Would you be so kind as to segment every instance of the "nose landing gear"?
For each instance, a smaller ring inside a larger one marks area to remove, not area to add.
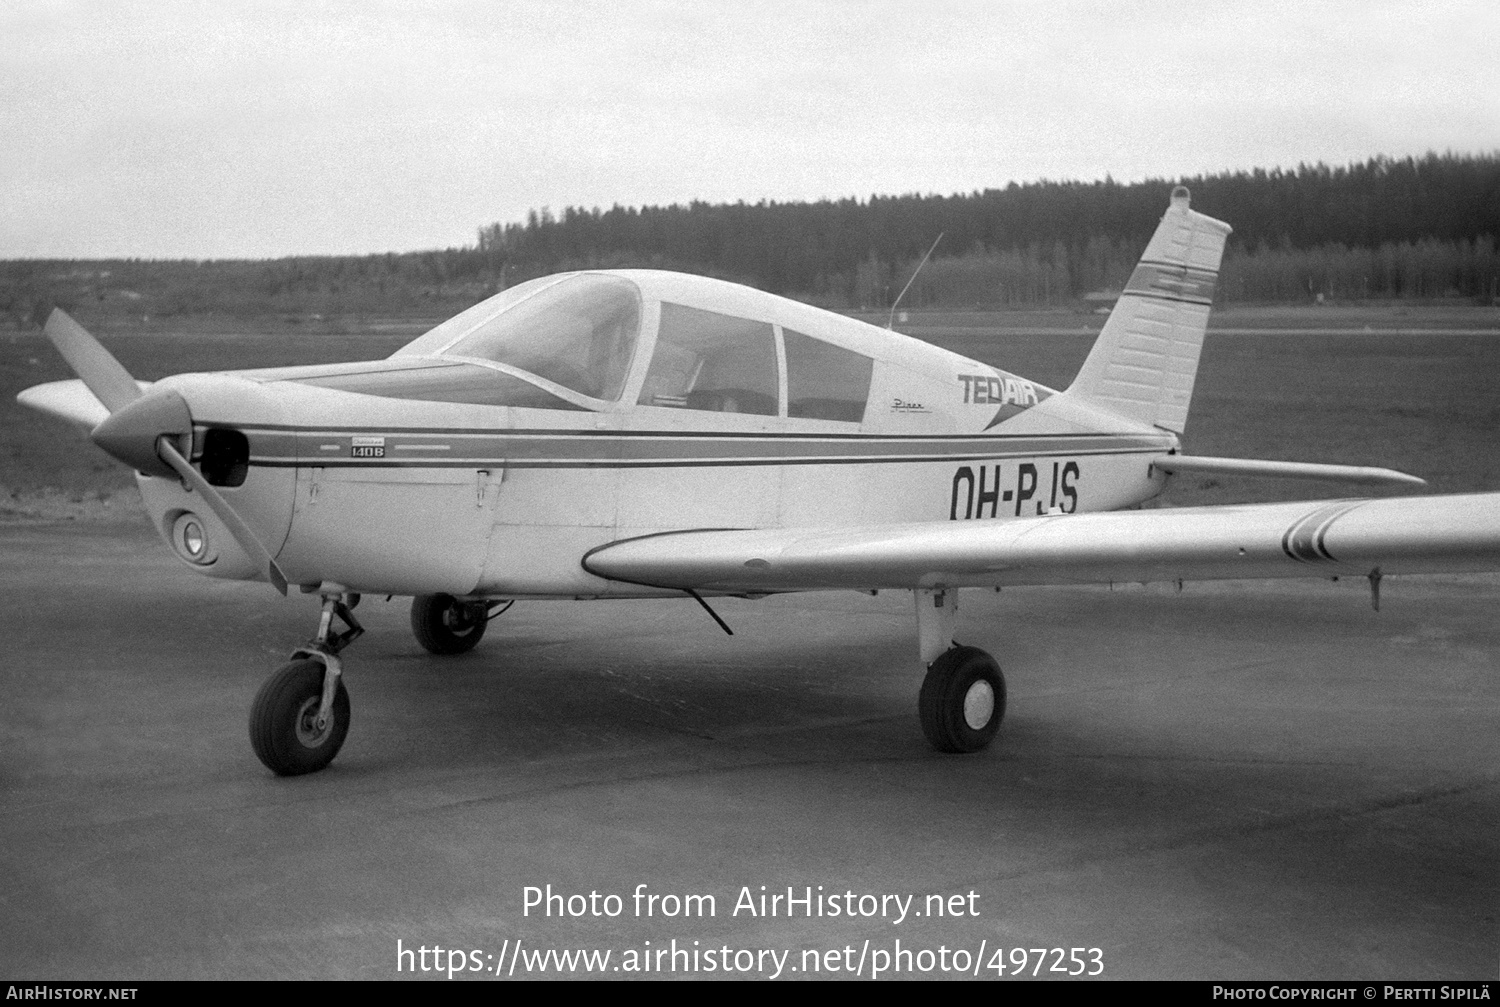
[[[258,758],[273,772],[285,776],[311,773],[326,767],[339,752],[350,724],[350,702],[341,677],[342,667],[338,653],[364,632],[352,612],[360,595],[341,592],[323,594],[319,628],[314,640],[293,652],[291,662],[274,672],[260,688],[250,710],[249,729],[251,744]],[[347,626],[343,631],[333,632],[334,616]]]

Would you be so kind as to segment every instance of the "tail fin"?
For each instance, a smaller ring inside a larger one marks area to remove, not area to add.
[[[1231,228],[1227,224],[1191,210],[1189,191],[1180,185],[1172,193],[1171,203],[1068,394],[1118,413],[1180,434],[1184,430],[1222,253]]]

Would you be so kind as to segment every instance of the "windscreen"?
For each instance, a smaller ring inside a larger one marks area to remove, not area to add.
[[[526,281],[506,289],[474,305],[441,323],[395,352],[394,356],[425,356],[438,353],[462,336],[472,332],[503,312],[547,286],[561,282],[562,277],[552,275]]]
[[[488,317],[479,316],[473,329],[441,352],[445,355],[484,359],[515,367],[582,394],[602,400],[617,400],[622,392],[636,346],[641,314],[639,290],[634,283],[619,277],[581,273],[539,288],[536,293],[514,302]]]
[[[578,410],[583,408],[527,380],[505,372],[475,364],[453,362],[411,364],[384,362],[385,366],[352,367],[348,365],[329,367],[326,373],[309,373],[287,379],[303,384],[381,397],[413,400],[549,409]]]

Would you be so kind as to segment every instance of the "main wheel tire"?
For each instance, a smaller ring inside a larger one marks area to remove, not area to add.
[[[451,595],[437,594],[414,596],[411,611],[411,626],[417,641],[430,653],[442,655],[453,655],[466,652],[474,648],[484,635],[488,622],[488,604],[483,601],[460,601]]]
[[[329,723],[320,731],[315,724],[321,703],[325,669],[320,661],[305,659],[289,663],[272,674],[261,687],[251,707],[249,723],[250,740],[256,755],[266,767],[283,776],[299,775],[322,770],[337,755],[346,737],[350,722],[350,704],[348,695],[341,678],[337,685]]]
[[[995,736],[1005,713],[1006,695],[1004,680],[998,665],[989,654],[977,648],[954,646],[929,666],[919,697],[919,712],[923,731],[930,743],[939,751],[953,753],[971,753],[985,749]]]

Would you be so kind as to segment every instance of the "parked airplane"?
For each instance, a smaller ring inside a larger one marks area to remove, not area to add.
[[[1177,472],[1215,472],[1417,484],[1422,480],[1385,469],[1185,456],[1180,446],[1228,225],[1193,211],[1180,187],[1077,378],[1062,392],[891,331],[728,282],[646,269],[583,271],[530,280],[471,307],[381,361],[173,376],[151,384],[136,382],[98,342],[59,310],[45,331],[82,379],[27,388],[20,402],[86,426],[99,447],[134,468],[151,520],[183,563],[208,576],[296,585],[323,598],[317,635],[261,688],[249,716],[253,750],[270,770],[289,775],[323,769],[339,751],[351,719],[339,653],[362,631],[352,611],[361,593],[411,595],[413,633],[429,652],[452,655],[473,648],[505,600],[684,597],[739,596],[833,588],[911,590],[924,680],[918,703],[923,732],[939,751],[974,752],[992,741],[1005,711],[1005,681],[989,654],[951,641],[961,587],[1222,578],[1368,576],[1375,592],[1384,574],[1500,569],[1500,493],[1124,511],[1160,493]]]

